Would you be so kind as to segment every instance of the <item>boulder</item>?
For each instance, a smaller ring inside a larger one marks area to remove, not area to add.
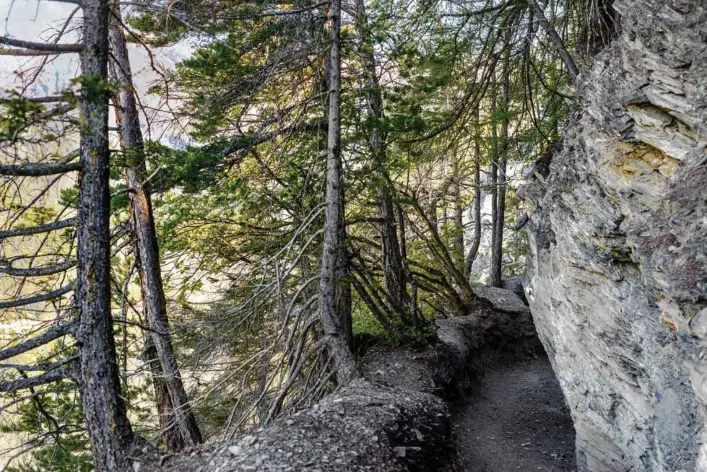
[[[531,312],[528,307],[524,302],[515,292],[504,288],[499,288],[491,286],[479,285],[475,285],[472,289],[474,294],[479,298],[488,303],[496,310],[504,313],[513,314],[526,314]]]
[[[523,277],[518,276],[506,278],[502,282],[502,288],[511,291],[517,295],[526,305],[528,304],[523,284]]]

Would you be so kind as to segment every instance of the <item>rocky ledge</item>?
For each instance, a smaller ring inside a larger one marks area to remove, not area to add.
[[[182,454],[164,457],[157,463],[134,463],[137,471],[157,470],[165,472],[288,471],[320,470],[359,471],[457,470],[456,449],[451,437],[449,401],[480,365],[472,361],[480,359],[490,351],[534,350],[540,347],[528,308],[507,313],[481,307],[470,316],[437,321],[439,343],[434,349],[418,350],[407,348],[372,351],[365,356],[363,363],[364,377],[335,392],[314,407],[280,419],[234,442],[205,445]],[[514,293],[503,293],[506,304],[513,300]]]

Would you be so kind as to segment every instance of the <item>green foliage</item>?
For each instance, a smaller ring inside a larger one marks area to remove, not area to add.
[[[63,207],[78,209],[78,197],[79,191],[78,187],[68,187],[61,190],[60,195],[59,204]]]
[[[391,339],[388,333],[366,306],[361,304],[357,307],[353,321],[353,331],[354,335],[365,335],[391,342]]]
[[[153,186],[160,189],[180,188],[184,192],[193,194],[212,187],[217,184],[225,163],[225,157],[229,155],[228,148],[233,144],[228,142],[215,143],[209,146],[201,147],[188,147],[182,150],[175,150],[156,142],[148,142],[145,146],[146,159],[151,170],[159,168],[153,182]]]
[[[71,83],[75,85],[80,85],[81,99],[89,103],[97,103],[103,100],[117,89],[117,85],[98,76],[90,76],[82,75],[72,79]]]
[[[152,45],[165,45],[189,37],[196,47],[191,57],[179,63],[164,84],[151,87],[151,93],[180,98],[179,121],[188,122],[189,145],[176,149],[157,142],[146,142],[145,153],[162,257],[169,261],[164,278],[180,322],[174,330],[179,352],[209,352],[221,361],[239,366],[293,328],[291,319],[283,321],[283,311],[317,295],[315,285],[303,286],[316,273],[321,252],[322,207],[326,158],[327,74],[328,30],[322,12],[271,16],[262,13],[273,8],[298,9],[304,5],[243,4],[238,2],[189,0],[172,4],[174,17],[145,8],[129,22],[136,29],[150,33]],[[390,324],[399,329],[410,328],[410,315],[394,311],[385,299],[386,285],[382,270],[380,189],[388,186],[394,203],[404,215],[406,252],[413,279],[407,281],[408,296],[416,295],[417,316],[424,320],[465,313],[470,305],[457,274],[463,271],[465,255],[457,240],[463,235],[468,245],[471,225],[465,215],[466,231],[451,216],[459,208],[466,216],[479,184],[486,195],[492,185],[474,182],[474,163],[477,158],[484,176],[499,156],[517,168],[536,159],[558,136],[558,130],[569,112],[569,100],[559,92],[569,86],[562,65],[537,29],[532,29],[524,3],[511,2],[487,14],[463,15],[467,8],[424,1],[414,5],[396,0],[375,0],[367,3],[367,25],[345,25],[342,34],[342,140],[348,245],[356,269],[366,273]],[[258,369],[229,372],[214,400],[195,406],[211,433],[244,409],[240,395],[265,407],[272,394],[261,385],[284,355],[276,348]],[[353,293],[353,325],[356,335],[387,343],[396,342],[357,294]],[[511,262],[504,275],[522,272],[525,236],[507,233],[505,252]],[[366,81],[360,53],[373,53],[378,74],[376,87]],[[506,219],[509,227],[522,203],[515,197],[514,182],[507,186]],[[124,168],[135,160],[129,153],[115,153],[111,173],[116,185]],[[298,262],[287,276],[277,280],[277,295],[259,296],[295,256]],[[369,96],[379,86],[384,110],[383,117],[370,116]],[[218,299],[203,306],[193,301],[192,295],[214,289]],[[409,333],[412,341],[424,341],[433,328],[430,323]],[[125,213],[128,193],[113,198],[113,214]],[[508,82],[509,107],[499,106],[504,81]],[[371,136],[384,142],[377,155],[371,148]],[[63,201],[74,201],[75,189],[64,190]],[[553,22],[569,21],[559,11],[550,17]],[[312,328],[306,344],[313,345],[317,328]],[[509,139],[503,142],[501,130],[508,124]],[[506,45],[501,31],[514,33]],[[568,48],[572,48],[572,27],[568,27]],[[198,392],[209,392],[208,386],[197,385]]]
[[[88,472],[93,470],[92,459],[88,437],[83,428],[84,421],[80,402],[74,385],[66,380],[54,385],[54,391],[37,395],[33,400],[21,402],[15,416],[0,424],[0,433],[12,433],[26,435],[30,438],[28,446],[32,446],[29,456],[21,459],[19,463],[11,465],[7,470],[13,472]]]
[[[128,25],[135,30],[140,31],[148,31],[153,33],[151,40],[142,39],[142,42],[150,44],[155,47],[159,47],[168,46],[181,38],[190,31],[187,26],[177,22],[165,22],[161,21],[151,12],[143,12],[130,17],[127,21]]]
[[[32,123],[35,116],[45,110],[44,106],[30,101],[20,97],[13,97],[0,105],[3,109],[0,115],[0,139],[5,139],[15,141],[20,137],[20,133],[25,130]]]

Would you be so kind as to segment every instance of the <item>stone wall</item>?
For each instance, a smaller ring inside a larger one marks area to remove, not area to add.
[[[553,158],[549,170],[538,168],[532,181],[519,192],[533,207],[527,229],[531,244],[525,288],[541,340],[545,346],[573,414],[577,436],[579,471],[684,471],[707,470],[707,449],[704,426],[707,397],[707,295],[706,290],[707,208],[707,124],[707,6],[704,0],[615,0],[614,7],[620,16],[620,34],[598,57],[580,79],[577,113],[566,131],[562,149]]]

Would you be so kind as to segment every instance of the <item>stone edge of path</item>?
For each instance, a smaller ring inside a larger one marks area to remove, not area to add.
[[[456,448],[451,437],[450,404],[458,391],[474,374],[474,359],[486,350],[531,351],[537,349],[539,344],[529,311],[506,313],[480,307],[469,316],[436,321],[439,343],[433,349],[417,350],[409,347],[384,350],[372,350],[363,359],[364,377],[333,393],[311,408],[305,409],[289,417],[283,417],[249,435],[234,441],[204,445],[177,455],[164,456],[159,462],[134,462],[135,472],[154,471],[174,472],[279,471],[321,470],[353,471],[458,470]]]

